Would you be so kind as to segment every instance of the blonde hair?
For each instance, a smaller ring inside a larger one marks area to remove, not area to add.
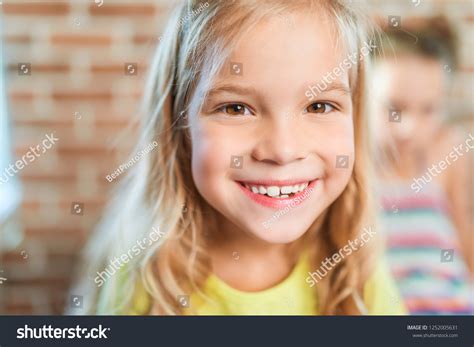
[[[76,292],[87,293],[88,312],[109,314],[130,312],[137,283],[145,289],[154,304],[141,313],[181,314],[177,296],[200,291],[211,270],[211,263],[206,251],[206,232],[215,230],[215,212],[197,192],[191,174],[191,146],[187,129],[187,115],[191,116],[190,103],[201,103],[204,95],[195,95],[197,83],[203,78],[210,85],[212,79],[220,70],[242,33],[266,17],[306,8],[322,10],[334,19],[334,26],[348,51],[359,51],[368,39],[366,20],[342,1],[294,1],[272,0],[208,1],[205,10],[195,11],[201,2],[189,0],[179,5],[173,14],[154,57],[144,98],[139,149],[156,140],[160,145],[135,165],[121,185],[99,228],[89,243],[85,253],[85,266]],[[331,206],[317,219],[305,235],[315,245],[311,249],[311,266],[317,268],[324,258],[335,253],[351,239],[355,239],[371,222],[369,194],[367,190],[367,181],[370,177],[367,132],[367,119],[364,115],[365,60],[356,63],[349,71],[353,102],[356,153],[354,169],[347,187]],[[319,304],[318,311],[322,314],[358,314],[366,312],[360,294],[371,271],[369,258],[374,253],[366,246],[337,265],[316,287]],[[134,242],[149,233],[153,226],[158,227],[165,236],[127,264],[119,276],[111,276],[100,290],[101,309],[97,307],[98,289],[92,282],[92,276],[103,269],[110,259],[127,251]],[[189,20],[181,21],[186,15]],[[188,209],[183,214],[183,206]]]

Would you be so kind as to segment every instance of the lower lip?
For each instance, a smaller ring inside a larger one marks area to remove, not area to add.
[[[278,209],[284,208],[292,204],[298,205],[304,202],[309,198],[312,191],[318,180],[314,180],[309,184],[307,188],[291,197],[285,198],[273,198],[266,195],[254,193],[237,182],[236,183],[245,194],[251,199],[257,203],[263,206]],[[301,197],[305,197],[302,200]]]

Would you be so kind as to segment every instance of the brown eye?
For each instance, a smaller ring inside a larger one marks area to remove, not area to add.
[[[306,108],[306,112],[311,113],[315,113],[324,114],[329,112],[333,110],[335,108],[330,105],[326,103],[314,103],[312,104]]]
[[[246,115],[250,115],[251,113],[248,109],[248,108],[241,104],[228,104],[223,106],[220,110],[225,113],[232,116]]]

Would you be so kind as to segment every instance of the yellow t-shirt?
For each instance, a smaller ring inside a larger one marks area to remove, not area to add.
[[[317,306],[317,299],[314,291],[305,280],[310,270],[310,265],[307,257],[303,256],[288,277],[275,286],[268,289],[256,292],[246,292],[234,289],[213,274],[209,276],[202,289],[208,299],[196,293],[192,294],[189,299],[189,308],[184,308],[184,314],[213,315],[318,315]],[[403,315],[407,313],[393,281],[384,262],[381,262],[365,285],[364,292],[364,300],[370,315]],[[133,310],[128,314],[143,314],[147,312],[150,304],[150,299],[142,287],[138,287],[134,295]]]

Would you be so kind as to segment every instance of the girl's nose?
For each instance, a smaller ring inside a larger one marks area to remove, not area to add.
[[[278,115],[280,116],[266,120],[265,124],[262,123],[260,131],[261,136],[257,139],[257,143],[252,152],[252,156],[257,160],[261,162],[267,162],[272,164],[283,165],[306,158],[307,154],[307,147],[304,143],[304,135],[301,128],[300,120],[293,116]]]

